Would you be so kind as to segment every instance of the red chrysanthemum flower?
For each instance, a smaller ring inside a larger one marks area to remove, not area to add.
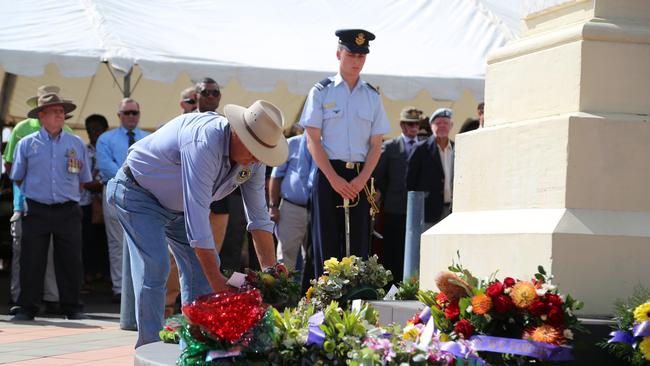
[[[444,311],[444,314],[447,319],[452,320],[456,319],[460,314],[460,310],[458,304],[456,303],[451,303],[446,306],[446,307]]]
[[[471,323],[466,319],[462,319],[455,324],[455,326],[454,330],[457,335],[462,338],[468,341],[473,334],[474,329]]]

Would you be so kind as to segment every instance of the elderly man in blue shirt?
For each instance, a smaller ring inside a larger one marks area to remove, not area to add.
[[[70,319],[82,319],[86,316],[81,312],[80,289],[83,275],[82,254],[81,210],[78,203],[80,199],[83,184],[91,181],[90,163],[84,142],[78,137],[63,130],[65,115],[76,108],[73,103],[63,100],[55,93],[48,93],[39,97],[37,106],[28,113],[29,118],[38,118],[42,126],[40,130],[25,137],[17,144],[11,177],[20,187],[25,198],[25,211],[22,220],[23,235],[22,240],[22,254],[20,258],[20,277],[21,289],[17,303],[20,308],[12,320],[32,320],[38,312],[38,302],[41,296],[50,240],[53,236],[54,262],[61,310]]]
[[[370,220],[370,204],[375,205],[368,182],[380,156],[383,135],[391,129],[378,91],[359,77],[369,51],[369,41],[375,39],[375,35],[363,29],[345,29],[334,32],[340,40],[336,55],[339,62],[339,73],[316,84],[308,94],[301,118],[301,125],[305,127],[310,151],[319,168],[314,180],[312,215],[312,240],[314,268],[316,279],[323,271],[323,262],[331,257],[341,258],[346,255],[346,245],[350,243],[350,254],[366,258],[369,254]],[[350,231],[346,239],[344,208],[344,199],[351,201],[348,210]]]
[[[103,133],[99,138],[96,144],[96,166],[101,174],[103,184],[107,184],[108,180],[115,176],[118,170],[123,164],[127,156],[128,149],[132,144],[150,134],[137,128],[140,118],[140,108],[138,103],[130,98],[125,98],[119,103],[117,115],[121,122],[119,127]],[[104,197],[103,212],[109,253],[110,273],[112,282],[113,302],[119,302],[122,288],[122,268],[123,234],[114,206],[107,204],[105,188]]]
[[[248,220],[247,229],[251,232],[261,267],[265,269],[276,265],[272,232],[274,224],[270,219],[265,200],[265,165],[276,166],[286,161],[288,153],[287,142],[282,133],[284,120],[281,111],[270,102],[257,101],[248,108],[232,105],[225,105],[225,117],[213,112],[185,114],[172,119],[161,128],[132,146],[124,166],[107,185],[108,201],[116,206],[120,222],[123,226],[131,258],[138,336],[136,347],[159,340],[158,333],[162,327],[166,280],[169,272],[168,242],[180,271],[182,302],[187,303],[202,294],[227,290],[226,278],[222,275],[209,220],[210,203],[225,197],[240,186]]]
[[[306,255],[307,240],[309,225],[309,214],[308,205],[313,183],[313,177],[316,170],[316,166],[308,150],[306,136],[302,134],[288,139],[289,151],[289,158],[285,163],[273,169],[269,186],[269,211],[272,220],[276,222],[276,235],[278,239],[277,256],[279,261],[283,262],[287,268],[291,270],[295,269],[298,256],[298,251],[302,249],[303,259]]]

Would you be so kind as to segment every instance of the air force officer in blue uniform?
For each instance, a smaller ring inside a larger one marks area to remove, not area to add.
[[[359,77],[369,51],[368,44],[376,36],[363,29],[347,29],[334,32],[340,38],[336,55],[339,61],[339,73],[316,84],[308,94],[301,118],[301,124],[305,128],[308,139],[308,147],[318,167],[318,172],[313,183],[312,234],[315,276],[319,276],[323,270],[323,261],[333,257],[345,257],[345,231],[343,199],[349,199],[354,207],[350,208],[350,253],[365,258],[369,253],[370,218],[368,196],[364,189],[379,159],[383,135],[389,131],[389,123],[378,91]]]
[[[135,143],[131,148],[125,164],[107,186],[108,199],[115,204],[131,256],[132,276],[135,294],[138,335],[136,347],[159,340],[158,333],[163,325],[165,286],[169,270],[168,242],[175,258],[180,272],[182,302],[186,303],[203,294],[227,289],[226,279],[222,274],[209,221],[210,203],[222,199],[240,186],[248,220],[247,229],[251,232],[259,260],[263,269],[276,265],[272,233],[274,224],[270,219],[265,198],[265,165],[276,166],[282,164],[288,157],[288,145],[282,133],[283,119],[282,112],[269,102],[257,101],[248,108],[231,105],[225,105],[225,117],[215,112],[185,114],[174,118],[154,133]]]

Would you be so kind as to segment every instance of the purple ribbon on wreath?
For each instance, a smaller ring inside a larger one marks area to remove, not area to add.
[[[320,312],[314,314],[308,319],[309,325],[309,329],[308,336],[306,344],[309,345],[314,344],[318,346],[318,347],[322,347],[326,337],[324,331],[320,327],[324,321],[324,314],[321,310]]]
[[[440,348],[441,350],[447,352],[451,354],[458,359],[464,360],[466,365],[471,366],[489,366],[489,364],[479,357],[475,355],[470,353],[470,349],[466,345],[459,342],[442,342]]]
[[[624,343],[632,345],[637,337],[643,337],[650,336],[650,321],[645,321],[635,325],[631,333],[627,331],[623,331],[621,330],[617,331],[613,331],[609,334],[611,338],[608,341],[608,343]]]
[[[546,343],[529,340],[507,338],[479,335],[481,336],[473,336],[470,340],[475,350],[502,353],[521,355],[533,357],[542,360],[555,362],[562,361],[568,361],[573,360],[572,352],[572,348],[567,346],[559,346]]]

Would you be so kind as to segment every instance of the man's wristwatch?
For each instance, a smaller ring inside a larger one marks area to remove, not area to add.
[[[269,203],[268,206],[269,209],[273,208],[277,208],[280,206],[277,204]]]

